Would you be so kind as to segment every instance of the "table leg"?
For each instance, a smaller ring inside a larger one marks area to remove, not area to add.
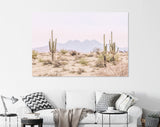
[[[5,115],[5,127],[7,127],[7,117]]]
[[[11,127],[11,118],[9,116],[9,127]]]
[[[128,127],[128,111],[127,113],[127,127]]]
[[[21,123],[21,127],[26,127],[24,126],[26,125]]]
[[[109,113],[109,127],[111,126],[110,115]]]
[[[17,127],[18,127],[18,115],[17,117]]]
[[[103,113],[102,115],[102,127],[103,127]]]
[[[42,124],[39,124],[39,127],[42,127]]]

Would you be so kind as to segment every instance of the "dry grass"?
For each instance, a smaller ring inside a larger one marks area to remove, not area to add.
[[[50,60],[43,60],[43,65],[52,65],[52,61]]]
[[[94,54],[90,53],[91,54],[87,54],[87,57],[94,57]]]
[[[49,53],[37,53],[37,57],[36,59],[32,59],[32,72],[33,76],[128,76],[128,54],[127,52],[119,53],[114,56],[114,59],[117,61],[112,61],[112,56],[113,55],[109,54],[106,55],[107,59],[107,67],[104,67],[104,58],[102,54],[101,56],[101,52],[98,56],[96,52],[88,53],[82,53],[80,54],[76,52],[76,55],[71,56],[70,51],[67,51],[69,52],[64,54],[60,52],[57,52],[55,56],[55,61],[52,62],[51,59],[51,54]]]
[[[40,62],[44,62],[44,60],[40,58],[37,60]]]
[[[99,48],[96,48],[92,51],[94,52],[98,55],[100,55],[101,52]]]
[[[83,74],[81,73],[85,72],[85,70],[81,68],[79,68],[77,72],[79,74]]]
[[[73,74],[74,73],[76,73],[76,71],[72,70],[69,72]]]
[[[77,55],[78,53],[75,51],[70,51],[70,55],[73,56]]]
[[[32,59],[37,59],[38,53],[37,51],[33,50],[32,51]]]
[[[82,58],[79,60],[80,65],[81,64],[87,66],[88,65],[88,61],[86,59]]]
[[[63,49],[59,51],[61,52],[60,53],[64,55],[65,54],[69,51]]]
[[[103,68],[104,67],[104,63],[103,59],[101,59],[99,58],[96,62],[95,67],[98,67]]]
[[[53,64],[55,68],[59,68],[62,64],[57,60],[53,62]]]

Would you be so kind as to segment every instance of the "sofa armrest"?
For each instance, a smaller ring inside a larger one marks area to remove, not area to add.
[[[128,113],[130,121],[136,123],[136,125],[141,125],[142,109],[140,107],[136,106],[132,106],[128,109]]]

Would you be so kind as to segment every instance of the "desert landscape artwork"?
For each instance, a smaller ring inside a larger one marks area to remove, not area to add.
[[[50,12],[47,13],[34,13],[32,16],[32,75],[37,77],[42,76],[49,76],[47,77],[56,76],[97,76],[105,77],[103,76],[119,77],[123,77],[128,76],[128,12],[93,12],[95,13],[87,12]]]

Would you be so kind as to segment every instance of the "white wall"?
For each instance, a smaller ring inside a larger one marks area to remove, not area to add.
[[[135,91],[139,99],[139,106],[153,110],[160,110],[160,73],[160,56],[160,47],[160,4],[159,0],[6,0],[4,1],[0,0],[0,94],[9,95],[18,94],[16,93],[22,94],[25,92],[47,90],[55,89],[70,90],[80,89],[91,90],[101,90],[105,89],[108,90]],[[31,56],[32,30],[32,12],[52,12],[55,11],[64,11],[93,12],[116,11],[129,11],[129,77],[75,77],[48,77],[50,78],[42,77],[38,78],[32,77],[32,60]]]

